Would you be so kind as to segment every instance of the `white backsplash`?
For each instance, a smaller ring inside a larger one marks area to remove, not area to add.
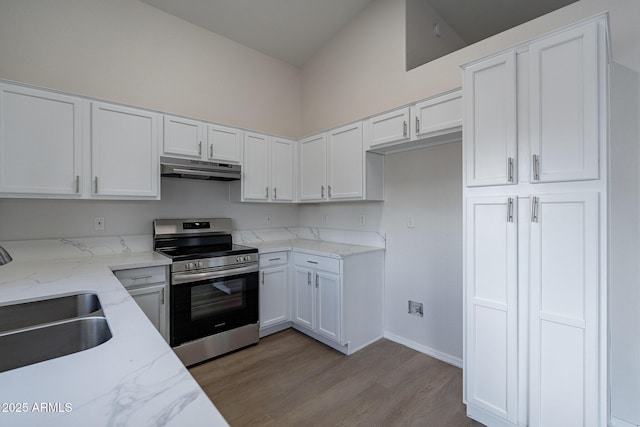
[[[369,246],[384,248],[386,247],[386,235],[380,232],[336,229],[309,227],[288,227],[284,228],[270,229],[246,230],[234,231],[232,235],[235,243],[249,245],[253,242],[262,242],[297,239],[303,239]]]
[[[37,240],[5,241],[0,243],[10,254],[15,260],[42,259],[53,259],[105,255],[117,255],[133,253],[148,252],[153,251],[153,239],[151,235],[123,235],[125,236],[87,237]],[[239,230],[232,232],[233,243],[249,245],[254,242],[266,242],[299,239],[312,240],[386,248],[386,237],[384,233],[365,231],[330,229],[309,227],[287,227],[280,228],[249,230]]]

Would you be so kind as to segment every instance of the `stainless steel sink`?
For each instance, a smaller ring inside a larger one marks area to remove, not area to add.
[[[20,330],[0,335],[0,349],[2,349],[2,357],[0,357],[0,372],[6,371],[79,352],[95,347],[108,341],[112,336],[110,329],[104,317],[86,317],[62,321],[44,326]]]
[[[50,298],[40,300],[0,306],[0,372],[6,371],[83,351],[100,345],[111,339],[112,335],[97,295],[93,293],[81,293],[77,294]]]
[[[12,330],[68,319],[91,315],[102,316],[101,305],[97,296],[95,293],[82,293],[71,295],[51,298],[29,302],[0,306],[0,333]]]

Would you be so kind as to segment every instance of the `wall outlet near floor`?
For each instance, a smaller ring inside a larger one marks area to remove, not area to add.
[[[407,227],[410,228],[415,228],[415,225],[414,216],[410,215],[407,218]]]
[[[94,229],[97,231],[103,231],[105,228],[105,218],[103,217],[95,217],[94,220]]]
[[[423,317],[424,313],[423,312],[423,303],[421,303],[409,300],[408,303],[408,313],[414,315],[421,317]]]

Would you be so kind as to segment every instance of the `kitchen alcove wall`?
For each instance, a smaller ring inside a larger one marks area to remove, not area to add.
[[[461,143],[457,142],[393,154],[385,155],[385,203],[350,203],[301,205],[299,217],[300,226],[371,230],[386,233],[385,274],[385,333],[390,338],[459,366],[462,358],[462,168]],[[407,314],[408,299],[424,303],[424,318]],[[415,228],[407,228],[408,215],[414,216]],[[358,225],[360,214],[366,215],[366,225]]]

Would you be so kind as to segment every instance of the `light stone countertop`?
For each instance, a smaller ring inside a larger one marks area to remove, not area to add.
[[[128,254],[39,260],[29,259],[13,261],[0,267],[0,306],[10,301],[36,299],[53,295],[92,291],[97,293],[113,336],[109,341],[91,349],[47,361],[0,373],[0,425],[11,426],[165,426],[227,426],[227,423],[168,345],[110,270],[171,264],[169,259],[153,252]],[[37,411],[44,404],[45,411]],[[26,412],[15,411],[26,407]]]
[[[330,242],[326,241],[301,239],[243,243],[243,245],[253,247],[258,249],[260,253],[269,253],[294,250],[300,252],[321,256],[326,256],[334,258],[342,259],[349,256],[374,251],[384,251],[384,248],[351,244]]]

